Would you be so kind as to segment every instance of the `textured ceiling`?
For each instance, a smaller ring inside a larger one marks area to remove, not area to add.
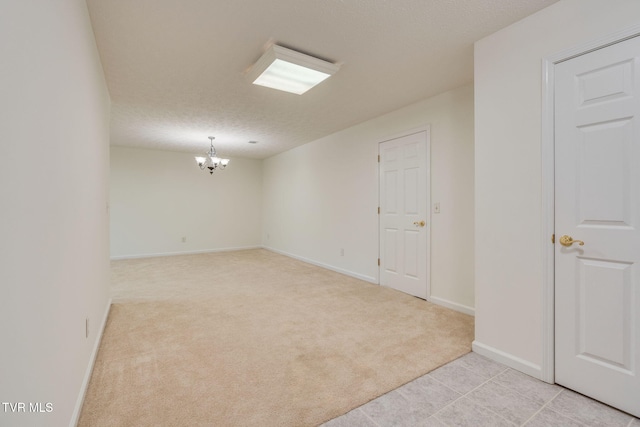
[[[470,82],[473,78],[473,42],[553,3],[558,0],[181,0],[87,0],[90,14],[112,101],[111,141],[113,145],[143,147],[199,153],[208,150],[208,135],[216,136],[215,145],[220,155],[227,157],[265,158],[423,99]],[[273,42],[343,65],[335,75],[303,95],[295,95],[250,84],[244,76],[247,70]]]

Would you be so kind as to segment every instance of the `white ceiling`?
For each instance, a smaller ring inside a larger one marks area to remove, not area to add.
[[[470,82],[473,78],[473,42],[553,3],[558,0],[140,0],[87,0],[90,14],[112,101],[111,144],[200,153],[208,150],[208,135],[216,136],[215,145],[220,155],[227,157],[265,158],[415,102]],[[295,95],[251,84],[244,76],[247,70],[272,42],[343,65],[335,75],[303,95]]]

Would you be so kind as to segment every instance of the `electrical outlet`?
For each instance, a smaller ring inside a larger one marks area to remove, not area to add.
[[[181,240],[182,240],[182,243],[186,243],[187,239],[184,235]]]
[[[344,256],[344,248],[341,248],[340,251],[340,256]]]
[[[440,213],[440,204],[441,203],[437,202],[433,204],[433,213],[438,214]]]

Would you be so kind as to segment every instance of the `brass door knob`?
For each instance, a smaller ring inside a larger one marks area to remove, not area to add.
[[[575,240],[570,236],[566,235],[562,235],[564,236],[561,236],[559,241],[563,246],[568,247],[572,246],[574,243],[578,243],[581,247],[585,244],[584,241],[579,240]]]
[[[415,221],[413,224],[419,227],[423,227],[427,224],[426,223],[423,219],[422,221]]]

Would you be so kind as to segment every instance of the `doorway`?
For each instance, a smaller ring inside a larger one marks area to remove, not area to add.
[[[430,227],[428,215],[429,197],[429,129],[424,130],[379,143],[379,194],[380,284],[426,300],[429,295],[429,280],[428,252],[430,233]]]
[[[547,96],[547,110],[552,104],[553,122],[553,169],[551,173],[554,199],[548,203],[553,207],[550,221],[554,235],[551,263],[553,293],[547,300],[547,309],[552,300],[553,317],[546,319],[552,326],[552,376],[555,382],[640,417],[640,266],[640,103],[640,37],[628,37],[616,43],[604,43],[598,48],[549,61],[547,65],[553,80],[552,97]]]

